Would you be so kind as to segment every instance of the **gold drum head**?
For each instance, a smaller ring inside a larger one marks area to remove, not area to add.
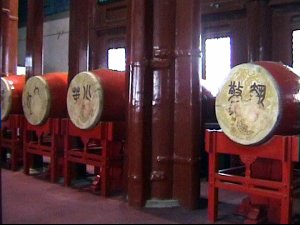
[[[10,81],[5,79],[3,76],[1,79],[1,120],[3,121],[7,119],[11,111],[12,107],[12,92],[13,86],[11,82],[10,84]]]
[[[272,76],[266,69],[259,65],[248,63],[236,66],[231,71],[225,83],[219,92],[216,98],[216,115],[220,126],[225,134],[232,140],[237,143],[244,145],[254,145],[263,142],[272,132],[276,128],[280,112],[280,95],[277,83]]]
[[[100,120],[102,114],[103,108],[103,89],[101,83],[101,79],[92,72],[82,72],[75,76],[71,82],[68,90],[67,97],[67,105],[68,113],[73,124],[77,127],[81,129],[88,129],[92,128],[98,124]]]
[[[30,124],[35,125],[40,125],[42,124],[48,119],[51,107],[51,96],[48,84],[46,80],[41,76],[35,76],[33,77],[32,77],[27,81],[23,91],[22,98],[22,104],[25,117]]]

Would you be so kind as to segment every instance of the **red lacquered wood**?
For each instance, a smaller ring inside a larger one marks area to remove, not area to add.
[[[70,186],[72,180],[71,165],[77,163],[94,166],[99,169],[101,178],[101,195],[105,197],[109,195],[115,189],[122,189],[122,176],[116,176],[113,171],[122,171],[123,147],[123,141],[125,134],[125,122],[115,123],[110,122],[106,123],[101,123],[89,130],[82,130],[77,127],[68,119],[64,119],[62,125],[64,128],[64,135],[65,139],[64,144],[65,153],[64,156],[64,182],[65,186]],[[74,138],[81,139],[84,147],[77,146],[73,140]],[[115,182],[119,185],[114,185]]]
[[[271,73],[273,78],[275,79],[278,86],[278,91],[280,95],[280,112],[278,120],[277,126],[274,130],[273,134],[280,134],[284,135],[299,134],[300,132],[300,74],[298,75],[294,72],[288,67],[280,63],[270,62],[264,61],[260,61],[255,63],[262,66]]]
[[[255,203],[258,199],[267,206],[268,212],[268,220],[272,222],[286,224],[291,222],[293,209],[292,210],[293,200],[292,195],[294,187],[293,170],[293,162],[299,162],[299,136],[294,135],[288,136],[275,135],[267,142],[258,146],[246,146],[238,144],[229,139],[223,132],[206,130],[205,136],[206,148],[205,148],[209,155],[209,179],[208,202],[208,219],[212,222],[216,221],[218,216],[218,193],[219,189],[223,189],[247,193],[252,196],[258,196],[250,199]],[[232,168],[225,171],[219,171],[219,164],[218,159],[220,154],[239,155],[245,166],[245,173],[237,175],[232,172]],[[271,161],[280,162],[282,168],[277,168],[276,172],[280,171],[282,179],[278,179],[278,175],[267,176],[265,171],[270,165],[261,166],[261,175],[257,176],[258,172],[252,165],[263,158]],[[276,209],[280,215],[275,217],[270,208]],[[264,198],[270,198],[270,201],[265,201]],[[277,206],[280,201],[281,207]]]
[[[43,73],[43,36],[44,14],[44,0],[29,0],[28,3],[28,14],[26,30],[27,31],[26,40],[26,60],[25,64],[26,68],[26,80],[33,76]]]
[[[19,114],[12,114],[8,116],[7,120],[1,122],[1,133],[0,137],[1,151],[0,151],[2,155],[7,153],[8,150],[10,150],[11,156],[10,161],[11,159],[11,170],[16,171],[17,171],[18,167],[23,163],[23,147],[22,143],[23,139],[23,130],[24,116]],[[8,136],[7,133],[11,133]]]
[[[104,102],[103,111],[101,117],[101,121],[105,121],[124,120],[125,116],[125,73],[123,72],[111,71],[113,70],[98,69],[100,70],[94,70],[93,73],[100,77],[103,86],[104,92]]]
[[[46,156],[50,158],[50,178],[51,182],[56,182],[62,172],[61,164],[60,163],[63,158],[64,138],[62,134],[61,127],[62,119],[55,118],[48,118],[44,124],[37,126],[31,124],[26,121],[24,123],[23,152],[24,150],[24,173],[29,176],[30,172],[30,168],[33,162],[33,155]],[[48,145],[42,143],[47,137],[49,142]],[[37,139],[34,139],[35,136],[36,135]],[[35,135],[32,135],[34,133]]]
[[[175,24],[171,22],[175,21],[175,12],[176,8],[173,0],[154,0],[154,11],[153,52],[153,59],[152,63],[153,73],[152,122],[152,161],[151,184],[151,197],[157,199],[172,199],[173,164],[172,158],[174,153],[173,142],[174,105],[174,57],[172,52],[175,45]]]

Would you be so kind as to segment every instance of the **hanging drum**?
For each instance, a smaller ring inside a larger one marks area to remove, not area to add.
[[[288,67],[282,64],[273,62],[262,61],[260,62],[242,64],[233,68],[230,73],[227,80],[218,94],[216,98],[216,114],[219,124],[223,131],[229,138],[238,143],[244,145],[253,145],[262,143],[268,140],[273,134],[286,135],[299,134],[300,132],[300,77],[296,74]]]
[[[125,116],[125,73],[106,69],[100,69],[90,72],[82,72],[75,76],[71,82],[68,90],[67,99],[67,109],[71,120],[75,126],[81,129],[89,129],[94,127],[101,121],[119,121],[124,120]]]
[[[24,114],[28,122],[33,125],[41,125],[46,122],[48,118],[63,118],[67,116],[66,103],[66,99],[68,80],[68,73],[50,73],[42,76],[33,76],[27,81],[23,91],[22,102]]]
[[[5,77],[1,77],[1,120],[3,121],[7,119],[10,114],[21,114],[23,113],[22,104],[22,93],[25,83],[25,76],[12,75]]]

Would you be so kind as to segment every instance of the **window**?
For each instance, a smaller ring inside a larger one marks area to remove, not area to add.
[[[125,71],[126,64],[125,55],[125,48],[119,48],[115,49],[109,49],[108,52],[108,68],[114,70],[121,71]]]
[[[300,76],[300,30],[297,30],[293,32],[293,67],[297,74]]]
[[[26,67],[20,66],[18,66],[17,69],[17,75],[25,75],[26,73]]]
[[[230,37],[224,37],[220,38],[214,38],[206,39],[205,44],[205,74],[206,79],[202,81],[203,86],[207,88],[211,92],[213,96],[216,96],[223,83],[225,79],[229,73],[231,68],[231,46],[230,41],[231,43]]]

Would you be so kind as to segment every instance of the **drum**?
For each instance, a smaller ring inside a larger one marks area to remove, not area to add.
[[[67,116],[66,101],[68,82],[68,73],[50,73],[42,76],[33,76],[27,81],[23,91],[22,98],[22,103],[24,114],[28,122],[33,125],[41,125],[45,123],[48,118],[63,118]]]
[[[99,69],[89,72],[84,72],[80,73],[73,78],[68,89],[67,100],[67,106],[69,117],[75,126],[81,129],[89,129],[94,127],[101,121],[121,121],[125,119],[125,73],[106,69]]]
[[[1,120],[3,121],[7,119],[10,114],[23,114],[22,101],[22,93],[25,83],[25,76],[11,75],[6,77],[1,77]]]
[[[242,64],[235,67],[231,70],[229,76],[216,98],[216,114],[218,122],[223,131],[229,138],[238,143],[244,145],[253,145],[260,144],[266,141],[274,134],[285,135],[300,134],[300,102],[300,77],[292,71],[292,69],[280,63],[264,61],[259,62]]]

